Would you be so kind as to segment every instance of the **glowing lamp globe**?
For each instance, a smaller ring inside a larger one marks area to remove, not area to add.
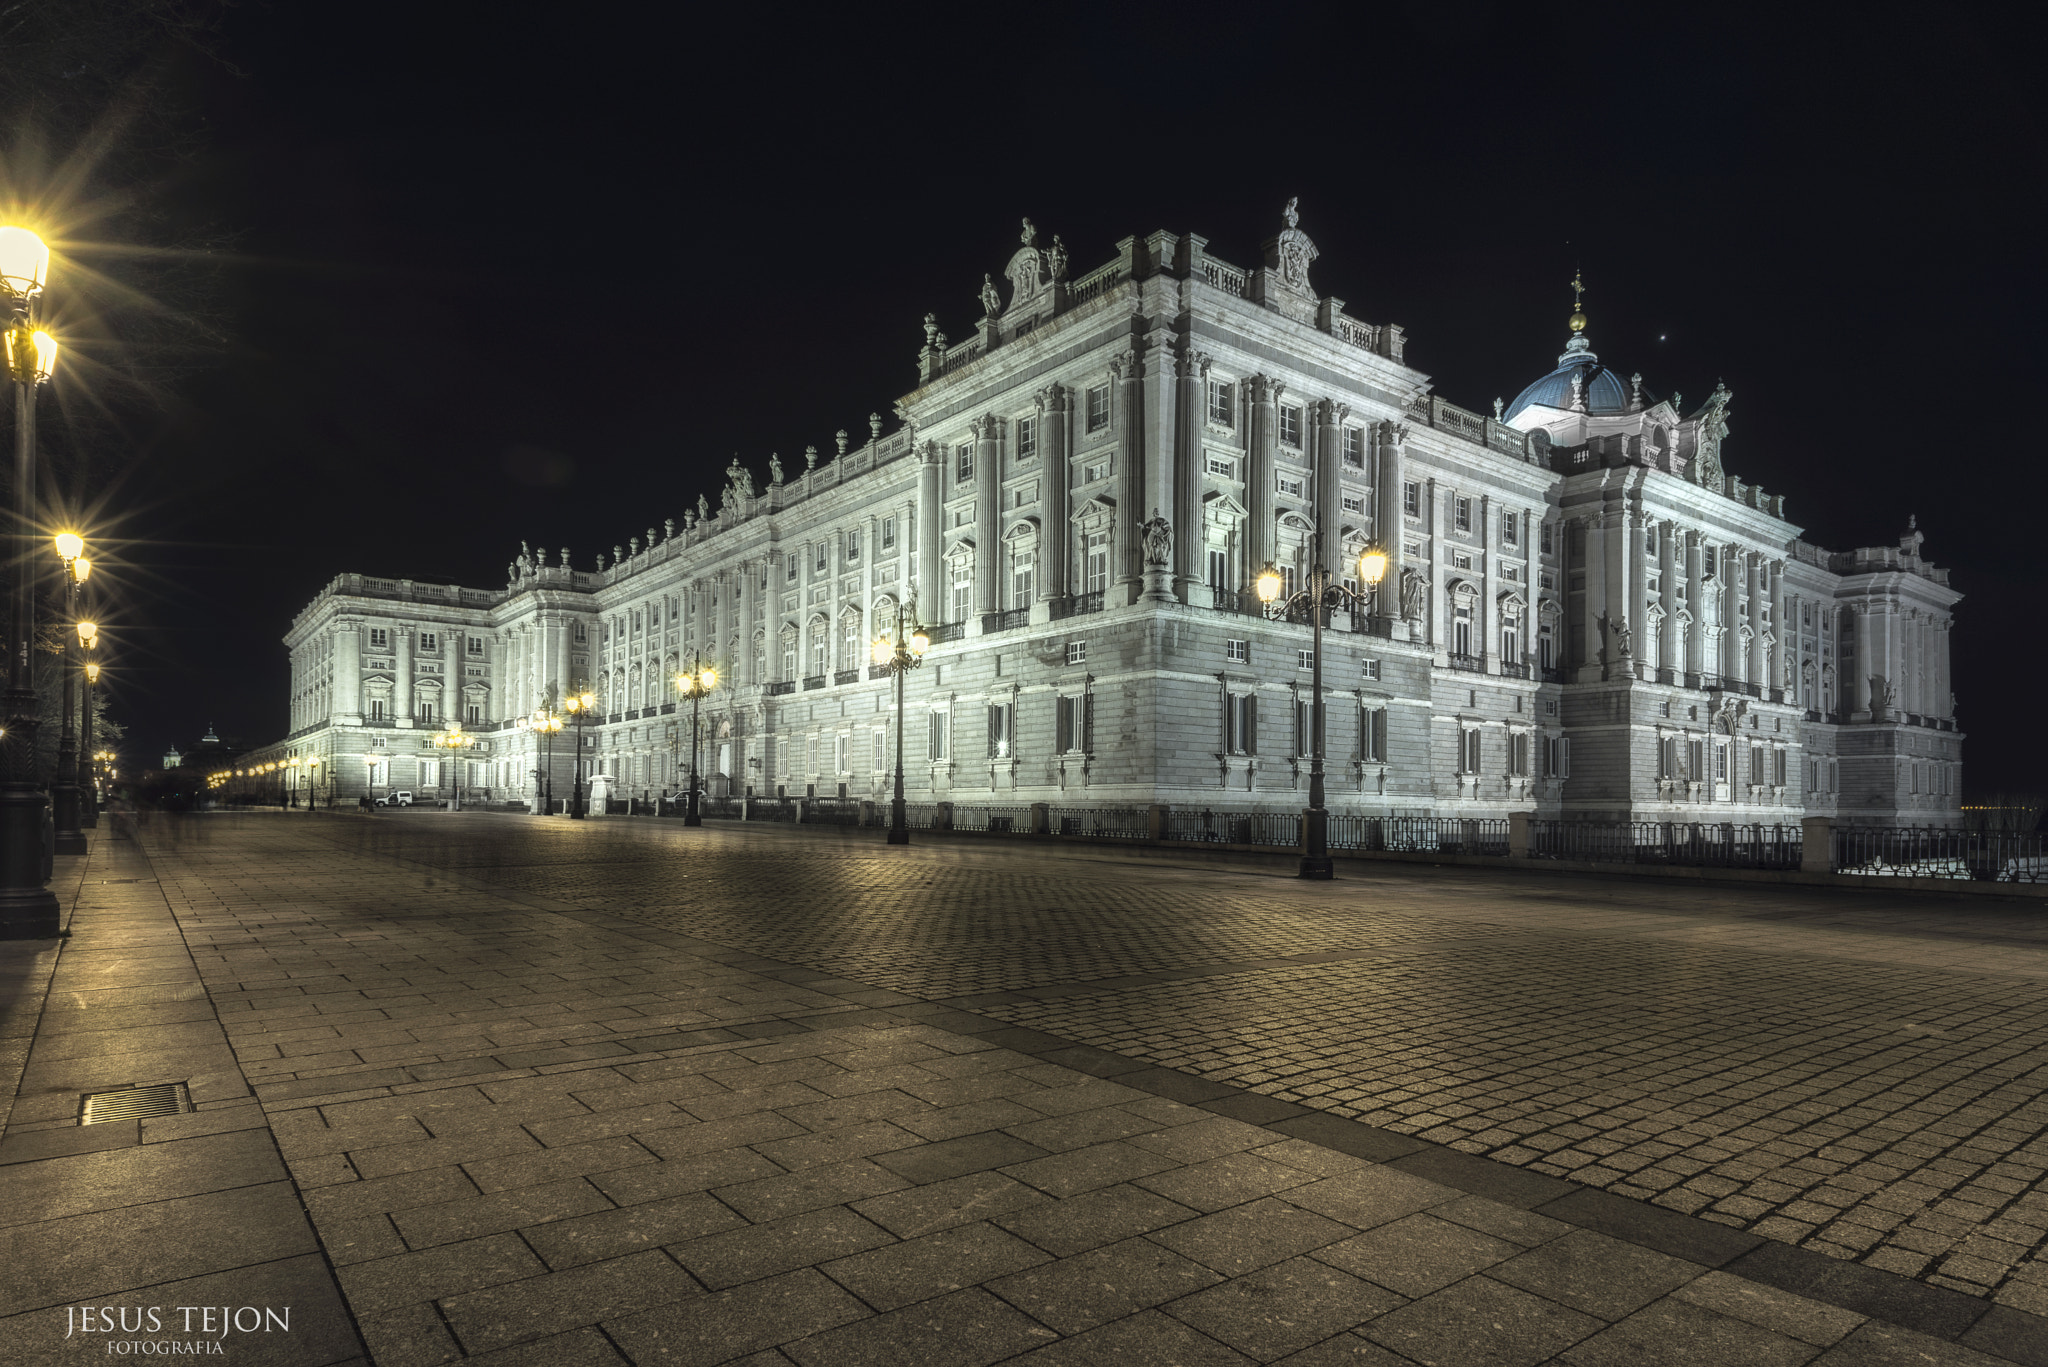
[[[1260,571],[1255,581],[1255,591],[1262,602],[1271,603],[1278,597],[1282,586],[1282,578],[1277,569],[1270,564]]]
[[[72,532],[62,532],[54,537],[55,548],[60,558],[68,563],[74,561],[83,553],[84,545],[82,537]]]
[[[1359,561],[1360,580],[1367,584],[1378,584],[1384,578],[1389,560],[1387,553],[1376,545],[1368,548],[1361,554]]]
[[[17,295],[33,295],[42,288],[47,274],[50,251],[35,233],[17,226],[0,227],[0,281]]]

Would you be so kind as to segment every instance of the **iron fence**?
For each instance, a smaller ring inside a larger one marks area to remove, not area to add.
[[[1427,851],[1494,856],[1508,855],[1508,821],[1504,818],[1381,817],[1332,815],[1327,823],[1328,848],[1364,851]]]
[[[1028,834],[1032,832],[1032,808],[1028,806],[956,806],[953,810],[953,829],[957,831],[985,832],[995,834]]]
[[[1657,863],[1681,866],[1799,869],[1802,856],[1801,831],[1795,826],[1724,823],[1674,822],[1598,822],[1539,820],[1531,821],[1530,856],[1591,862]]]
[[[1048,812],[1050,833],[1062,835],[1083,835],[1101,838],[1146,839],[1151,835],[1148,810],[1141,808],[1073,808],[1051,807]]]
[[[1166,839],[1196,843],[1221,843],[1295,849],[1300,843],[1300,814],[1296,812],[1219,812],[1208,810],[1173,809],[1168,812],[1163,834]]]
[[[1862,876],[1935,878],[1980,881],[2048,883],[2048,858],[2042,834],[2007,834],[1936,828],[1836,827],[1833,833],[1832,868],[1839,873]]]

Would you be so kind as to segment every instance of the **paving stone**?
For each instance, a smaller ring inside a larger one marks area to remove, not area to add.
[[[1459,1193],[1435,1183],[1378,1165],[1288,1189],[1287,1201],[1363,1230],[1455,1200]]]
[[[1314,1257],[1411,1298],[1423,1296],[1521,1254],[1521,1247],[1426,1213],[1404,1217],[1316,1250]]]
[[[605,1322],[603,1328],[633,1363],[657,1361],[677,1367],[713,1367],[783,1343],[795,1341],[869,1316],[870,1312],[854,1297],[813,1269],[807,1268],[747,1285]]]
[[[1046,1150],[1012,1135],[998,1131],[989,1131],[921,1145],[882,1155],[875,1160],[879,1165],[912,1182],[939,1181],[973,1172],[995,1169],[1047,1156]]]
[[[1051,1197],[999,1173],[979,1172],[943,1181],[933,1182],[854,1202],[852,1209],[901,1238],[912,1239],[957,1225],[1013,1215],[1019,1211],[1049,1204]]]
[[[1064,1197],[1162,1172],[1177,1166],[1170,1160],[1120,1141],[1098,1144],[1006,1167],[1004,1173],[1056,1197]]]
[[[727,1206],[701,1190],[570,1218],[558,1218],[546,1224],[521,1227],[523,1238],[552,1268],[559,1269],[624,1255],[648,1247],[685,1242],[741,1227],[745,1222]]]
[[[1224,1275],[1238,1276],[1297,1255],[1336,1243],[1354,1234],[1351,1228],[1273,1198],[1266,1198],[1164,1228],[1151,1235],[1151,1239]]]
[[[546,1270],[515,1234],[506,1233],[339,1268],[337,1275],[357,1315],[362,1316],[535,1275]]]
[[[1022,1214],[1000,1217],[995,1223],[1060,1257],[1070,1256],[1194,1218],[1197,1212],[1131,1184],[1117,1184],[1037,1206]]]
[[[990,1282],[988,1289],[1060,1333],[1073,1334],[1198,1291],[1222,1281],[1217,1274],[1146,1239],[1128,1239]]]
[[[627,1136],[462,1163],[463,1169],[482,1191],[489,1192],[544,1183],[559,1178],[593,1175],[656,1161],[655,1155]]]
[[[465,1240],[610,1208],[611,1202],[581,1177],[415,1208],[389,1217],[410,1248],[418,1249]]]
[[[764,1221],[895,1191],[912,1184],[868,1160],[858,1159],[718,1188],[716,1196],[751,1221]]]
[[[1747,1321],[1714,1313],[1690,1302],[1666,1299],[1647,1306],[1614,1325],[1566,1350],[1557,1361],[1576,1367],[1637,1367],[1650,1362],[1681,1362],[1695,1367],[1798,1367],[1816,1355],[1812,1344],[1772,1332]]]
[[[708,1288],[717,1290],[895,1243],[895,1236],[846,1208],[835,1206],[676,1243],[668,1249],[677,1261]]]
[[[1602,1321],[1479,1275],[1389,1312],[1358,1330],[1364,1337],[1418,1362],[1469,1367],[1533,1367],[1606,1327]]]
[[[1413,1360],[1399,1356],[1353,1332],[1335,1336],[1307,1349],[1279,1360],[1274,1367],[1409,1367]]]
[[[1004,1127],[1006,1133],[1029,1143],[1048,1153],[1064,1152],[1094,1144],[1124,1139],[1158,1130],[1159,1122],[1136,1115],[1123,1106],[1112,1106],[1038,1119]]]
[[[1709,1272],[1672,1292],[1676,1299],[1818,1346],[1830,1346],[1865,1320],[1862,1315],[1721,1272]]]
[[[983,1222],[958,1226],[821,1265],[821,1270],[879,1311],[890,1311],[911,1303],[983,1283],[1003,1275],[1050,1261],[1049,1256],[1034,1246]]]
[[[1166,1313],[1247,1354],[1264,1360],[1298,1351],[1405,1304],[1405,1298],[1314,1259],[1294,1258],[1236,1278],[1168,1305]]]
[[[473,1354],[555,1335],[615,1317],[704,1296],[704,1291],[657,1248],[631,1255],[444,1298],[440,1307],[464,1349]]]
[[[1873,1320],[1862,1325],[1810,1362],[1812,1367],[2003,1367],[2004,1360],[1952,1342]]]
[[[584,1328],[491,1352],[468,1357],[464,1362],[475,1367],[622,1367],[625,1361],[600,1331],[594,1328]]]
[[[1246,1153],[1235,1152],[1140,1179],[1138,1184],[1177,1202],[1202,1211],[1216,1211],[1272,1194],[1306,1186],[1316,1181],[1313,1175],[1293,1166],[1261,1159]]]
[[[1056,1335],[1049,1329],[984,1291],[968,1289],[881,1315],[788,1344],[784,1351],[802,1367],[896,1367],[913,1362],[923,1367],[976,1367],[1012,1357],[1020,1351],[1052,1340]]]
[[[369,1313],[358,1311],[357,1320],[363,1339],[378,1367],[417,1367],[454,1361],[463,1355],[453,1335],[433,1305],[421,1301],[392,1310]]]

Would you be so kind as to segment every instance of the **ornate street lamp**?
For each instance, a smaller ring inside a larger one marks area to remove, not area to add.
[[[553,736],[563,728],[564,723],[562,717],[543,708],[537,708],[533,713],[516,721],[518,728],[535,733],[538,742],[546,745],[545,774],[542,815],[552,815],[552,770]],[[543,771],[535,770],[535,776],[540,777]]]
[[[461,789],[461,765],[466,762],[465,753],[478,743],[478,737],[463,730],[462,723],[455,719],[443,730],[435,733],[430,739],[430,743],[445,752],[451,776],[451,799],[448,810],[453,812],[460,811]]]
[[[379,750],[370,750],[363,753],[362,758],[366,772],[365,795],[370,798],[373,806],[375,801],[374,794],[376,767],[386,756]]]
[[[702,826],[702,819],[698,803],[699,782],[698,767],[700,736],[699,727],[701,700],[717,686],[717,671],[704,665],[701,652],[694,652],[691,669],[675,676],[674,685],[680,697],[689,699],[692,705],[692,754],[689,769],[687,803],[684,819],[685,826]]]
[[[576,728],[576,754],[573,768],[571,809],[569,814],[572,819],[585,819],[583,787],[584,739],[584,722],[597,703],[593,692],[584,691],[567,697],[563,704],[572,717]]]
[[[931,643],[926,630],[914,622],[915,602],[913,598],[908,605],[897,612],[892,635],[884,634],[871,643],[871,662],[877,668],[894,676],[896,700],[896,740],[891,821],[886,843],[906,846],[909,841],[904,790],[904,678],[909,671],[920,666]]]
[[[87,781],[81,788],[81,825],[86,829],[96,829],[99,804],[99,754],[93,750],[94,695],[101,667],[92,655],[96,640],[96,627],[94,637],[85,641],[86,658],[82,670],[84,677],[80,751],[87,759]]]
[[[37,703],[31,668],[37,582],[35,401],[38,388],[49,380],[57,356],[54,340],[35,327],[36,306],[48,274],[49,250],[35,234],[19,226],[0,227],[0,305],[5,305],[4,351],[15,396],[14,516],[20,529],[12,598],[12,638],[8,643],[8,678],[4,729],[0,729],[0,939],[53,937],[59,930],[59,903],[45,884],[42,826],[46,797],[38,790],[36,768]]]
[[[52,794],[56,853],[84,854],[88,846],[81,825],[77,740],[73,722],[74,686],[74,656],[69,633],[65,635],[59,666],[59,684],[62,695],[60,736]],[[91,561],[83,556],[84,542],[76,533],[62,532],[53,537],[55,549],[64,567],[66,617],[74,621],[80,644],[97,638],[97,625],[78,618],[78,592],[91,573]]]
[[[1306,612],[1312,624],[1312,708],[1310,714],[1312,764],[1308,811],[1304,812],[1304,849],[1298,877],[1326,881],[1334,876],[1333,861],[1328,851],[1324,772],[1324,720],[1322,628],[1325,614],[1337,606],[1366,611],[1389,562],[1385,550],[1376,544],[1368,545],[1359,557],[1358,568],[1362,591],[1332,582],[1322,554],[1322,530],[1318,526],[1311,538],[1311,563],[1303,589],[1283,599],[1284,578],[1270,561],[1256,576],[1254,587],[1270,618],[1283,618]]]

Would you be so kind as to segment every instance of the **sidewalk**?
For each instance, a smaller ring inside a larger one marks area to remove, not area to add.
[[[1571,1363],[2048,1364],[2048,1321],[2016,1309],[1002,1019],[1063,994],[902,992],[622,914],[603,845],[564,823],[522,838],[534,867],[580,869],[594,895],[572,901],[532,891],[465,827],[361,827],[301,814],[162,823],[145,834],[148,857],[104,831],[70,884],[72,939],[2,959],[13,982],[55,969],[0,1150],[0,1335],[10,1361],[59,1362],[149,1334],[65,1334],[67,1305],[290,1307],[289,1331],[212,1334],[229,1362],[437,1362],[850,1364]],[[190,1079],[193,1114],[79,1128],[78,1094],[107,1086]],[[960,875],[970,903],[987,879],[961,852],[912,849],[873,876],[857,861],[848,877],[884,892]],[[668,907],[720,907],[733,897],[685,863],[665,873]],[[7,1040],[27,1038],[27,991],[8,1002]],[[439,867],[419,862],[399,836],[433,832]],[[806,931],[812,963],[846,949]]]

